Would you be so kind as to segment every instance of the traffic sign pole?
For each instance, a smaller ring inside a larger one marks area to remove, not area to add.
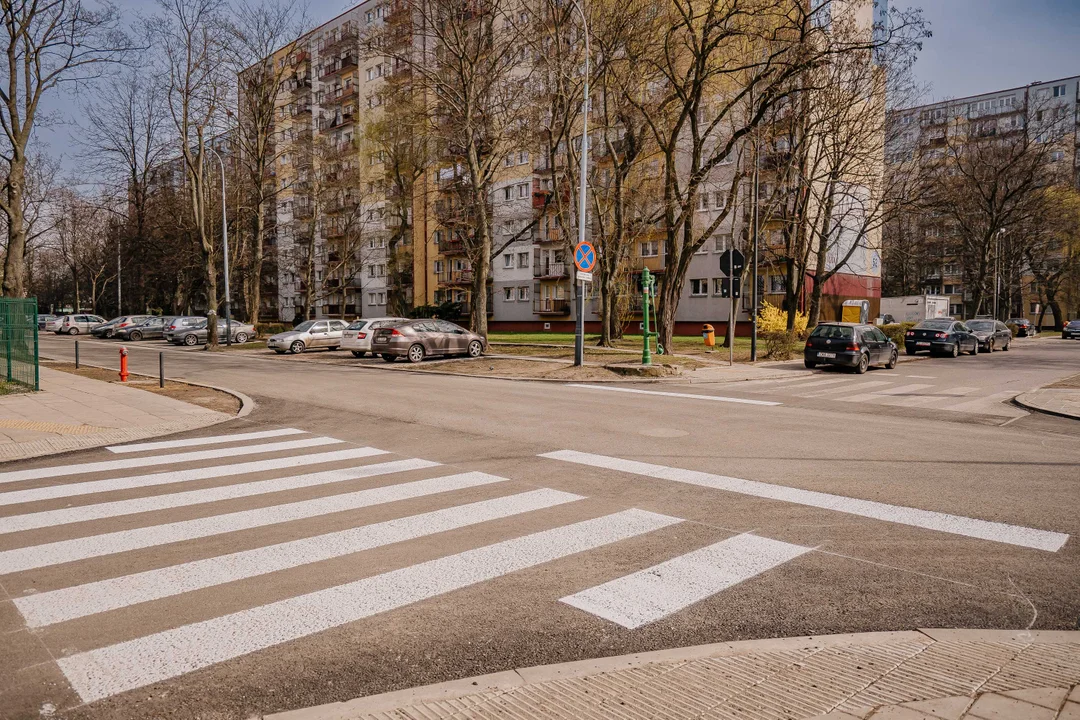
[[[575,355],[574,366],[583,366],[584,317],[585,283],[587,279],[591,281],[593,270],[596,264],[596,253],[592,244],[584,240],[584,227],[583,223],[580,227],[580,240],[574,251],[574,260],[576,268],[575,274],[577,293],[577,312],[575,334]],[[584,217],[584,194],[580,211],[580,217]]]

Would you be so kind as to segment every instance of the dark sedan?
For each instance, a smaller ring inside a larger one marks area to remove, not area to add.
[[[994,352],[997,348],[1007,352],[1011,348],[1012,332],[1003,322],[990,319],[971,320],[967,325],[979,340],[980,349],[986,352]]]
[[[804,363],[806,368],[813,368],[821,364],[837,365],[853,369],[860,374],[865,373],[871,365],[882,365],[889,369],[895,368],[898,360],[898,350],[895,344],[879,329],[873,325],[838,322],[834,323],[821,323],[815,327],[808,339],[804,351]]]
[[[146,319],[141,323],[117,329],[114,333],[114,337],[122,340],[139,341],[146,339],[159,339],[163,338],[164,329],[172,323],[173,317],[162,317],[154,316]]]
[[[1062,330],[1062,339],[1080,339],[1080,319],[1076,320],[1073,320],[1065,324]]]
[[[973,355],[978,354],[980,342],[975,333],[963,322],[949,319],[933,319],[923,321],[907,332],[905,336],[905,351],[909,356],[921,351],[927,351],[933,354],[943,354],[955,357],[962,352],[969,352]]]
[[[1005,321],[1007,325],[1015,325],[1017,328],[1017,337],[1026,337],[1034,335],[1038,332],[1033,323],[1025,318],[1011,318]]]

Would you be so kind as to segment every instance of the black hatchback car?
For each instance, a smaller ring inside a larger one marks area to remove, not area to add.
[[[946,318],[925,320],[906,332],[905,337],[905,351],[909,356],[921,351],[927,351],[933,354],[943,354],[955,357],[962,352],[970,352],[973,356],[979,353],[980,341],[976,334],[962,322]]]
[[[1062,339],[1066,339],[1075,338],[1080,339],[1080,319],[1070,321],[1063,326],[1062,335]]]
[[[882,331],[873,325],[838,322],[818,324],[808,338],[804,351],[804,363],[806,368],[813,368],[823,364],[837,365],[853,369],[860,374],[865,373],[871,365],[882,365],[889,369],[895,368],[898,358],[898,348]]]
[[[1012,332],[1003,322],[992,319],[978,319],[967,322],[969,329],[978,337],[980,350],[986,352],[993,352],[998,349],[1006,351],[1010,349],[1012,341]]]

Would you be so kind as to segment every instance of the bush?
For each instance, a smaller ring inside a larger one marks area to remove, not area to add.
[[[285,332],[287,329],[285,325],[281,323],[257,323],[255,326],[257,335],[261,337]]]
[[[764,301],[758,320],[758,329],[760,333],[779,332],[787,333],[788,313],[766,301]],[[794,336],[802,338],[806,336],[808,321],[808,314],[796,311],[793,332]]]
[[[448,301],[437,305],[427,305],[417,306],[408,312],[410,317],[416,319],[435,318],[455,322],[460,322],[465,316],[463,303]]]
[[[1013,338],[1017,338],[1019,326],[1014,323],[1007,323],[1006,325],[1008,329],[1009,329],[1011,333]]]
[[[918,323],[910,322],[897,323],[884,325],[880,327],[882,332],[899,347],[903,347],[907,331],[914,327]]]
[[[770,330],[761,332],[760,335],[766,347],[766,353],[765,357],[772,360],[789,360],[792,356],[792,350],[793,344],[798,340],[798,333],[783,329],[779,330]]]

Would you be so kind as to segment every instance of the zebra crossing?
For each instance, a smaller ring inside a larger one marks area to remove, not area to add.
[[[846,405],[858,404],[918,408],[949,412],[982,414],[1005,418],[1022,417],[1026,412],[1005,403],[1021,390],[988,392],[981,388],[944,382],[934,383],[936,376],[912,375],[897,371],[886,374],[879,372],[862,376],[850,375],[822,378],[821,374],[803,375],[792,378],[779,378],[748,381],[730,385],[725,390],[742,394],[775,396],[792,399],[834,402]]]
[[[578,560],[597,581],[580,580],[572,593],[535,593],[525,600],[580,614],[581,619],[631,631],[674,615],[725,590],[812,554],[815,549],[748,532],[700,542],[697,548],[673,552],[654,565],[613,566],[595,560],[594,551],[679,526],[687,520],[641,508],[591,504],[587,496],[351,443],[290,428],[110,447],[119,460],[67,464],[0,473],[0,577],[27,629],[54,641],[55,664],[82,701],[88,703],[164,681],[556,561]],[[1068,535],[569,450],[544,453],[535,461],[554,468],[571,465],[699,486],[1052,552],[1064,546]],[[388,567],[366,561],[372,552],[401,547],[407,562]],[[465,530],[480,539],[444,549],[441,534]],[[410,548],[435,537],[438,543],[415,558]],[[191,612],[173,617],[179,602]],[[278,457],[233,460],[263,453]],[[219,608],[215,593],[231,599]]]

